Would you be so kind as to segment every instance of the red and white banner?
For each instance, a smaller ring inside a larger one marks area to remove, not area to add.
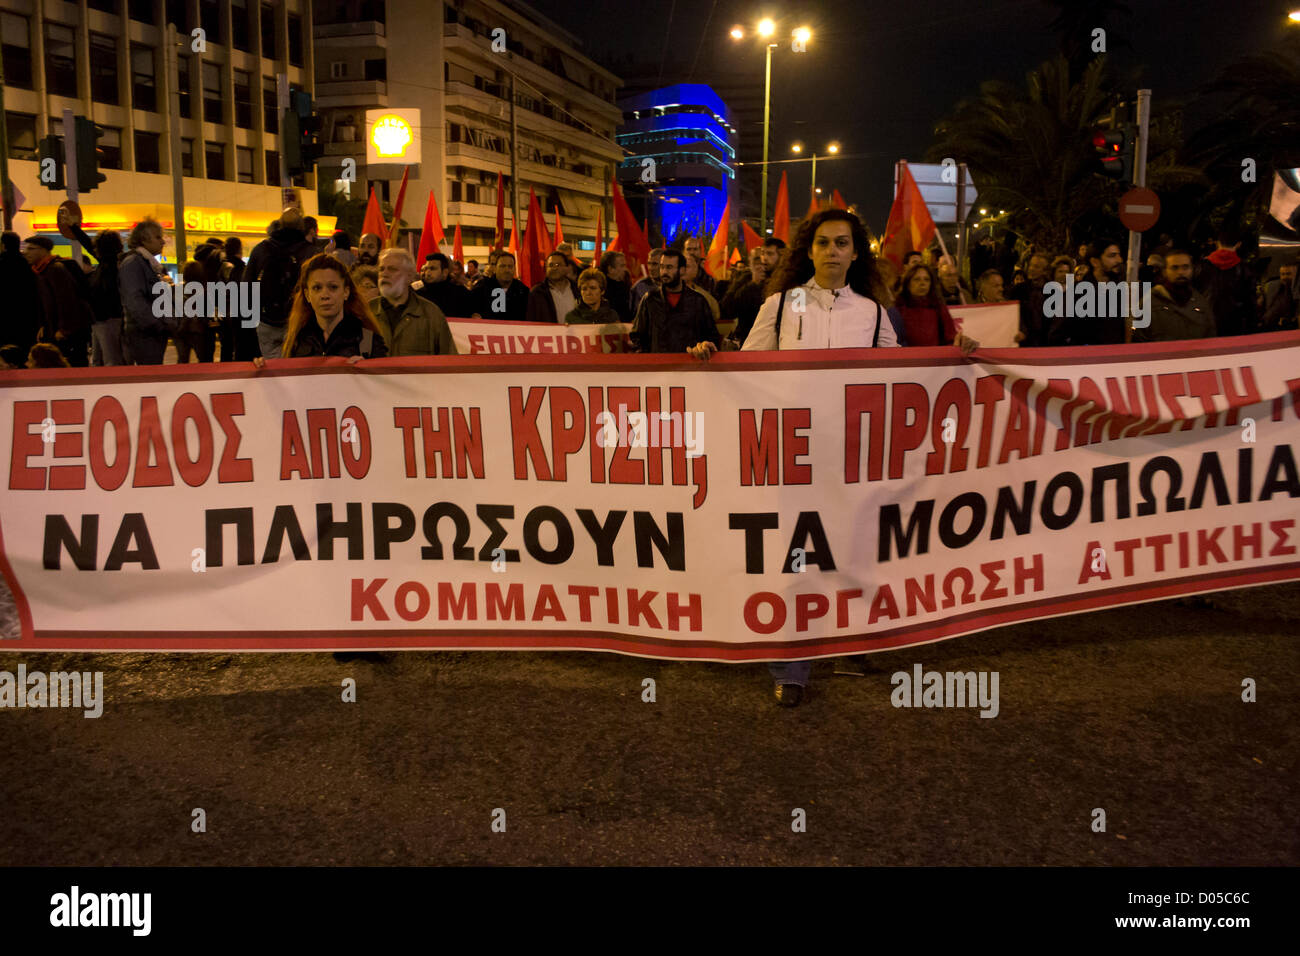
[[[562,325],[534,322],[514,322],[498,320],[447,319],[459,355],[531,354],[538,355],[569,355],[593,353],[599,354],[629,352],[628,333],[631,327],[629,323],[612,323],[601,325]]]
[[[1299,578],[1300,333],[1243,338],[1085,349],[1002,350],[964,361],[953,348],[720,354],[706,364],[675,356],[491,355],[369,361],[282,360],[259,372],[246,365],[0,372],[0,447],[8,459],[0,524],[3,572],[16,596],[23,632],[0,649],[153,650],[393,648],[603,650],[651,657],[735,661],[820,657],[925,643],[1016,622],[1190,594]]]

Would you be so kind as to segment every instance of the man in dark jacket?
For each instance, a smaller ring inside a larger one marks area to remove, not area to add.
[[[46,237],[34,236],[26,240],[24,254],[36,275],[38,292],[44,313],[43,338],[48,342],[55,344],[72,367],[87,367],[93,319],[88,279],[79,265],[52,254],[53,242]]]
[[[526,285],[515,277],[516,258],[508,252],[502,252],[496,262],[493,276],[478,283],[472,291],[474,318],[522,321],[526,320],[529,291]]]
[[[633,313],[630,301],[630,287],[626,259],[623,253],[616,251],[607,251],[601,257],[599,268],[606,278],[605,298],[623,322],[631,322]]]
[[[526,313],[526,321],[556,324],[563,323],[565,317],[579,302],[576,286],[570,276],[569,259],[562,253],[557,251],[550,254],[546,260],[546,278],[530,290]]]
[[[0,345],[15,345],[20,347],[24,361],[42,325],[42,311],[35,275],[30,264],[20,251],[20,237],[16,232],[6,231],[0,241],[0,286],[4,295],[4,307],[0,314],[3,318],[0,327]]]
[[[155,289],[160,281],[168,286],[170,282],[156,258],[162,251],[164,243],[163,231],[158,222],[147,217],[134,226],[128,238],[129,249],[119,262],[118,281],[124,317],[123,342],[125,359],[130,365],[162,365],[169,334],[176,329],[175,319],[154,313]]]
[[[472,315],[473,309],[470,291],[452,280],[452,261],[444,254],[439,252],[427,255],[422,274],[424,282],[416,291],[418,295],[434,303],[445,316],[455,318],[464,318]]]
[[[1250,334],[1255,331],[1256,319],[1254,281],[1249,269],[1237,253],[1240,243],[1235,237],[1225,234],[1218,239],[1216,249],[1201,264],[1194,281],[1195,287],[1209,299],[1214,311],[1218,336]]]
[[[633,351],[647,353],[682,353],[706,340],[719,348],[721,339],[709,305],[702,294],[686,286],[681,277],[684,255],[679,250],[665,250],[660,260],[660,286],[645,296],[638,307],[629,337]]]
[[[1151,305],[1151,322],[1146,328],[1134,328],[1133,342],[1176,341],[1212,337],[1216,335],[1216,323],[1210,300],[1192,286],[1192,255],[1182,250],[1173,250],[1166,254],[1162,281],[1153,287]]]
[[[315,246],[307,240],[302,214],[296,207],[287,207],[280,217],[280,226],[270,238],[258,244],[251,254],[245,272],[246,279],[261,282],[260,299],[262,313],[256,330],[263,358],[279,358],[289,313],[302,267],[316,252]]]

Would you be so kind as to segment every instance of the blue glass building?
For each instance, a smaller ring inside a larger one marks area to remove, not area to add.
[[[691,235],[712,237],[729,196],[735,195],[735,131],[726,106],[709,85],[678,84],[620,100],[625,119],[615,139],[630,152],[617,169],[618,181],[634,211],[670,242],[683,232]],[[733,209],[733,224],[737,221],[737,212]]]

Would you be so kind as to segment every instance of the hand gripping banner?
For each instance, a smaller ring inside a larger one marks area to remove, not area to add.
[[[944,639],[1017,622],[1191,594],[1299,578],[1300,334],[1277,333],[1244,338],[1086,349],[995,349],[964,360],[952,348],[719,354],[705,365],[683,356],[489,355],[371,361],[283,360],[257,372],[247,364],[0,373],[0,446],[6,454],[0,565],[18,604],[23,629],[0,649],[137,650],[513,649],[602,650],[659,658],[753,662],[868,652]]]

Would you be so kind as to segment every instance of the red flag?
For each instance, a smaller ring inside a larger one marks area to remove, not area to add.
[[[505,250],[509,252],[516,258],[516,273],[518,273],[519,245],[518,240],[518,230],[517,221],[512,210],[512,229],[509,243]]]
[[[773,236],[789,244],[790,240],[789,207],[789,198],[787,180],[787,173],[783,170],[777,197],[774,216]]]
[[[563,237],[562,226],[558,205],[555,214],[555,228],[553,240],[555,247],[564,241]]]
[[[440,243],[445,240],[445,234],[440,219],[434,191],[430,189],[421,238],[416,257],[417,265],[422,265],[427,255],[440,251]]]
[[[730,200],[728,199],[723,211],[720,221],[705,259],[704,267],[708,274],[716,279],[724,278],[727,272],[726,263],[728,240],[730,225]]]
[[[621,236],[616,236],[609,244],[607,251],[620,251]]]
[[[362,228],[363,233],[374,234],[380,238],[381,243],[387,239],[388,232],[384,220],[379,202],[373,186],[371,186],[367,207]]]
[[[634,277],[640,277],[644,266],[649,264],[650,244],[646,235],[628,206],[616,181],[612,185],[612,193],[617,231],[618,235],[616,242],[620,251],[624,252],[629,270]]]
[[[810,204],[807,212],[804,218],[809,219],[820,210],[820,205],[815,192],[810,192]]]
[[[746,255],[755,248],[761,246],[763,242],[762,237],[750,227],[748,223],[742,221],[742,233],[745,246]],[[788,220],[787,222],[787,233],[788,231]]]
[[[453,254],[452,258],[456,261],[464,263],[464,255],[462,243],[461,226],[457,222],[454,232],[454,241]]]
[[[593,262],[593,266],[598,265],[600,259],[602,255],[603,235],[602,219],[603,215],[603,209],[598,209],[598,214],[595,235],[595,249]]]
[[[732,249],[732,253],[728,261],[728,266],[734,265],[742,261],[742,258],[738,247]]]
[[[545,275],[545,259],[554,248],[545,221],[540,202],[536,197],[534,189],[530,187],[529,202],[529,213],[524,235],[521,266],[521,279],[530,287],[542,281]]]
[[[410,167],[406,166],[404,170],[397,198],[393,208],[392,224],[389,230],[388,242],[389,246],[396,246],[398,240],[400,216],[406,192],[408,176]]]
[[[912,251],[924,251],[935,236],[936,228],[923,198],[908,168],[904,164],[881,246],[881,254],[901,272],[906,253]]]
[[[497,250],[501,249],[505,239],[504,210],[504,193],[503,175],[499,170],[498,177],[496,223],[496,232],[494,238],[493,248]]]
[[[838,189],[834,189],[832,195],[832,199],[831,201],[834,208],[847,211],[848,205],[840,193]]]

